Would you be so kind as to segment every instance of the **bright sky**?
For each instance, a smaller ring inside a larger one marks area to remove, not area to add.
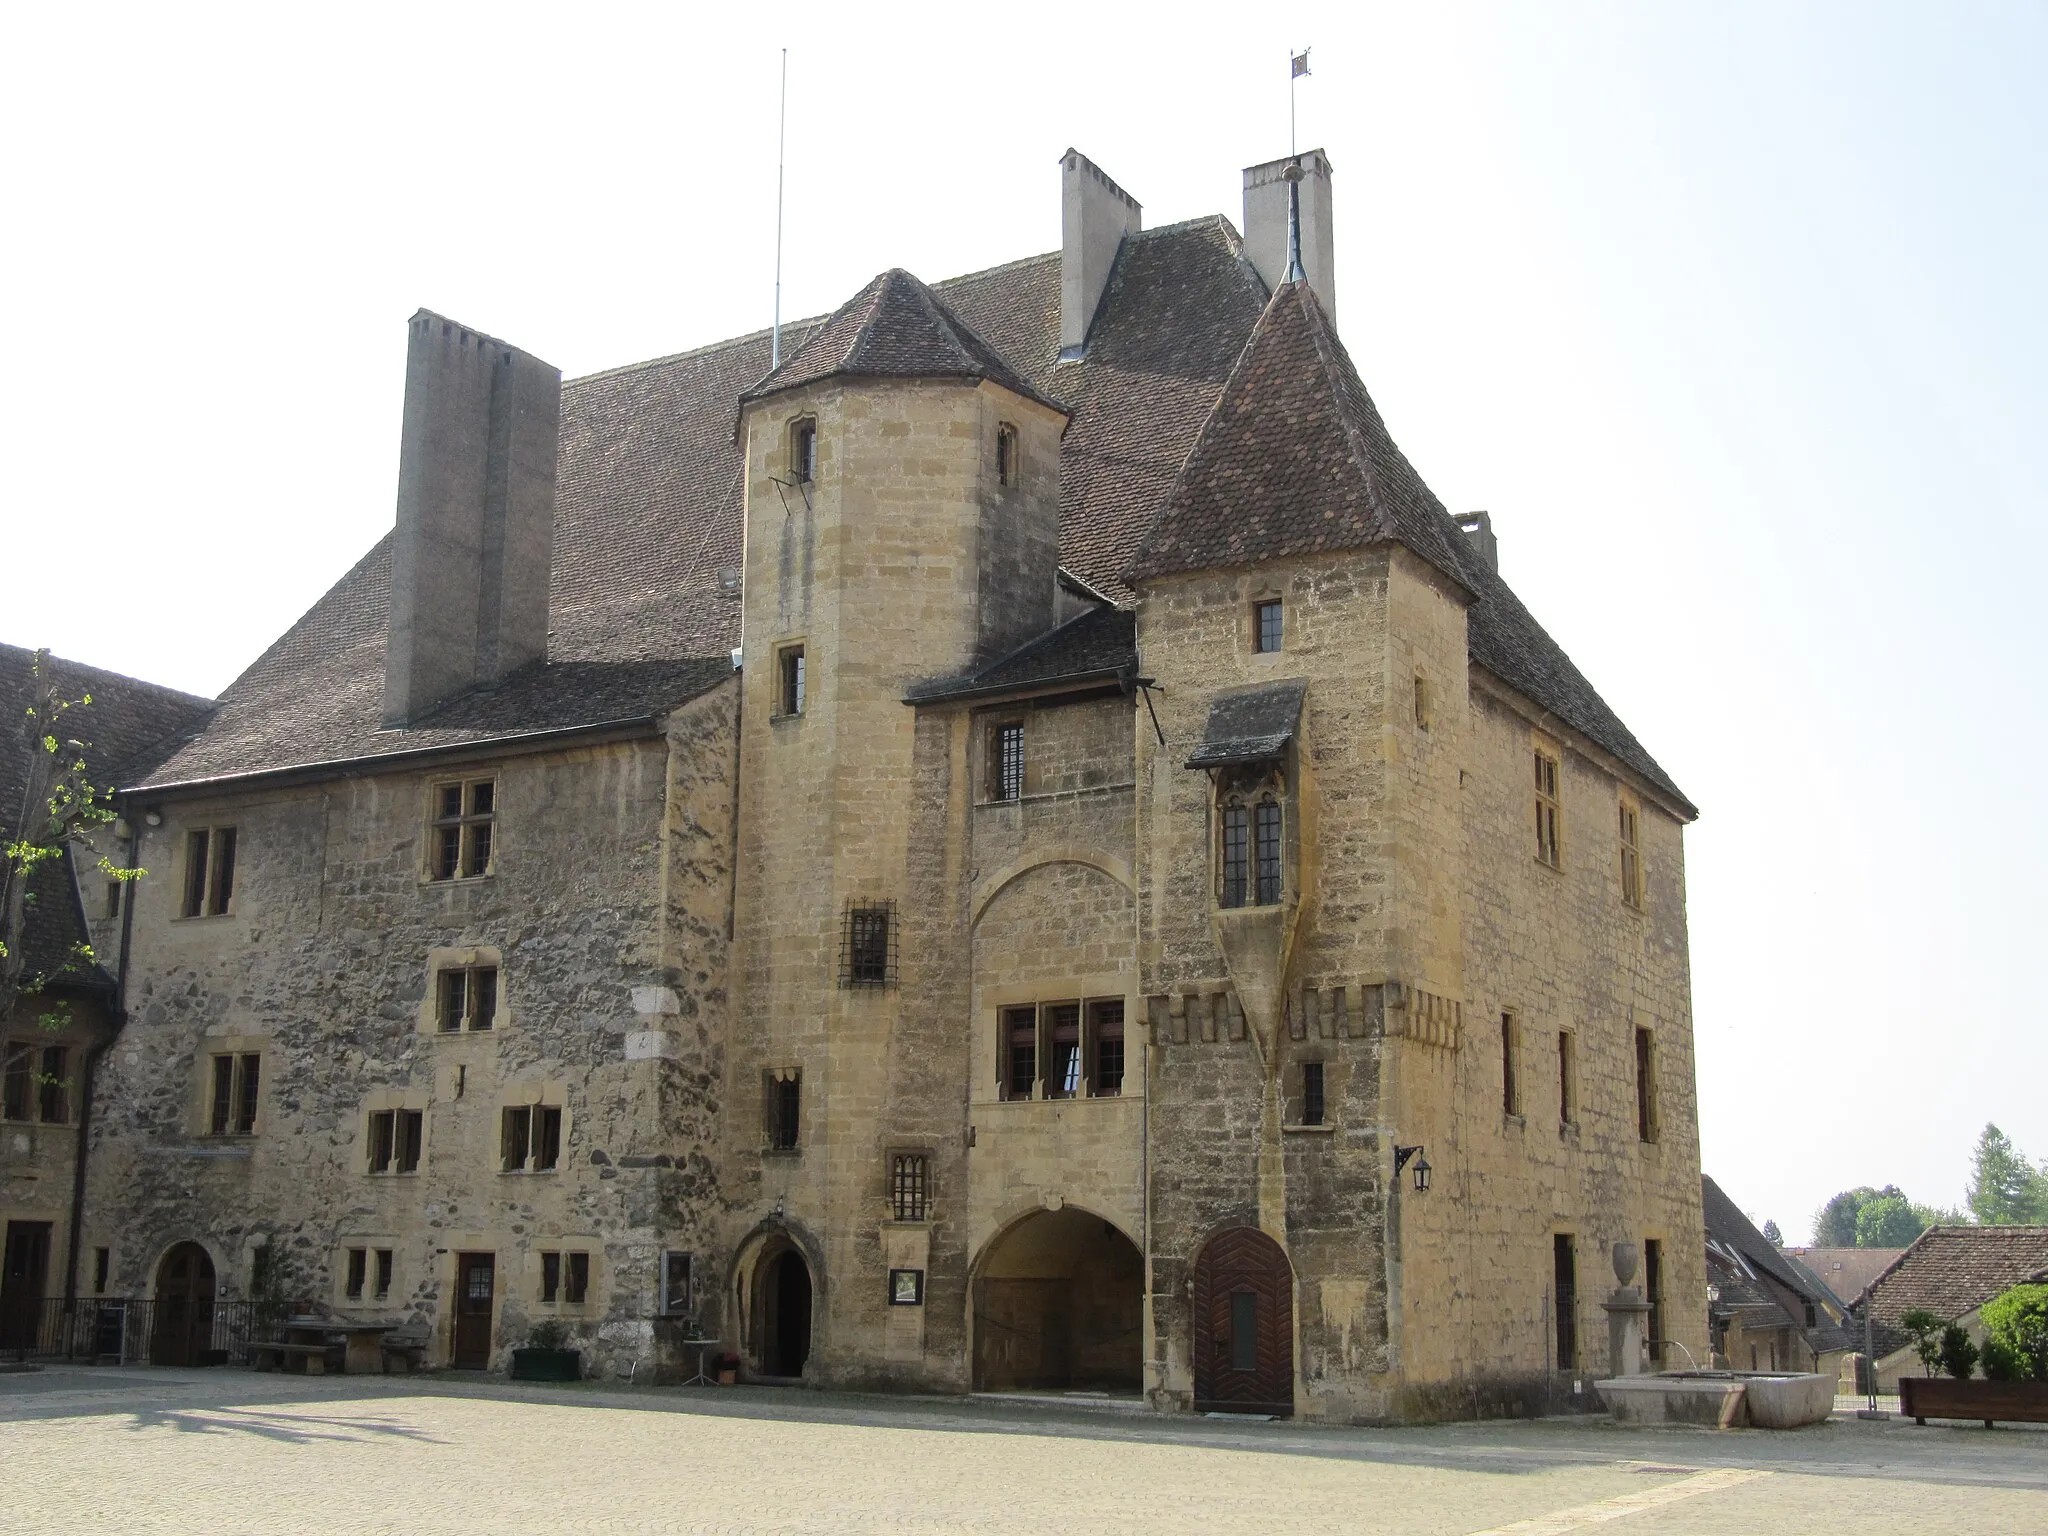
[[[1960,1203],[1970,1143],[1988,1118],[2037,1156],[2048,1154],[2048,1033],[2041,1024],[2043,623],[2009,575],[2044,566],[2048,96],[2048,11],[2037,5],[1743,4],[1663,4],[1250,7],[931,9],[652,6],[28,7],[15,14],[0,77],[10,354],[0,405],[9,480],[0,637],[206,693],[220,690],[391,525],[406,316],[425,304],[580,373],[684,349],[767,324],[771,301],[777,48],[790,46],[785,316],[826,311],[891,264],[933,280],[1058,247],[1058,155],[1078,146],[1142,201],[1148,226],[1241,207],[1239,168],[1286,152],[1288,48],[1315,45],[1299,98],[1301,139],[1334,161],[1341,332],[1400,442],[1449,507],[1493,511],[1507,577],[1704,812],[1687,837],[1704,1162],[1741,1206],[1799,1236],[1819,1202],[1847,1184],[1897,1182],[1919,1201]]]

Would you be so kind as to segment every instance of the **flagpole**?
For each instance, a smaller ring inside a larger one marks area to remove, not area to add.
[[[1294,67],[1294,56],[1290,48],[1290,83],[1289,100],[1290,122],[1290,159],[1297,155],[1296,116],[1295,100],[1296,94],[1295,82],[1298,78],[1298,72]]]
[[[784,151],[786,132],[787,47],[781,49],[781,73],[778,121],[778,173],[773,322],[771,337],[771,370],[779,366],[780,298],[783,228]]]

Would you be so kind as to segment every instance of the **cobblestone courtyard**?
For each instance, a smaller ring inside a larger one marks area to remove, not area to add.
[[[1623,1430],[1591,1420],[1374,1431],[1211,1420],[1176,1420],[997,1403],[884,1399],[747,1389],[711,1392],[603,1387],[524,1389],[475,1377],[282,1379],[229,1371],[57,1370],[0,1377],[0,1532],[393,1532],[1095,1532],[1140,1533],[1361,1532],[1551,1536],[1588,1528],[1633,1533],[2048,1533],[2048,1433],[1844,1421],[1792,1435]]]

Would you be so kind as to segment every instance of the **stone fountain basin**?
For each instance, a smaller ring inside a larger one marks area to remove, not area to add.
[[[1635,1425],[1684,1424],[1726,1429],[1748,1426],[1786,1430],[1826,1419],[1833,1408],[1835,1381],[1828,1376],[1806,1373],[1752,1373],[1728,1371],[1676,1371],[1599,1380],[1595,1386],[1616,1422]]]

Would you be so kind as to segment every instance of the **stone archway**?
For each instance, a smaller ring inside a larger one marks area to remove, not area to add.
[[[784,1236],[765,1243],[753,1269],[751,1336],[754,1343],[754,1365],[762,1376],[781,1379],[801,1379],[812,1351],[815,1292],[810,1266],[801,1250]]]
[[[214,1265],[206,1249],[195,1241],[176,1243],[159,1263],[156,1277],[150,1338],[150,1358],[153,1365],[188,1366],[205,1363],[205,1355],[212,1347],[216,1277]]]
[[[1251,1227],[1234,1227],[1215,1232],[1204,1245],[1196,1262],[1193,1282],[1191,1351],[1196,1410],[1292,1415],[1294,1405],[1292,1269],[1284,1251],[1269,1235]]]
[[[1143,1389],[1143,1259],[1136,1245],[1111,1222],[1076,1207],[1036,1211],[1001,1232],[985,1249],[974,1280],[974,1387],[980,1391],[1093,1390],[1135,1393]]]

